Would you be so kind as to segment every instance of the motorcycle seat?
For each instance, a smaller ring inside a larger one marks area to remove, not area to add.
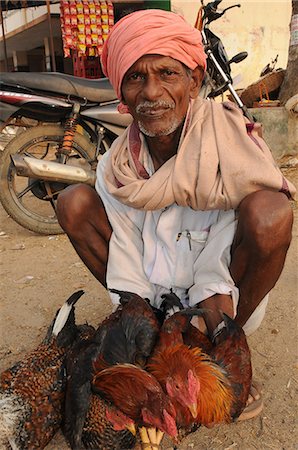
[[[116,94],[107,78],[95,79],[87,79],[61,73],[51,72],[2,72],[0,79],[2,83],[13,85],[17,85],[36,90],[51,92],[56,94],[71,95],[78,97],[85,98],[90,102],[95,102],[97,103],[117,100]]]

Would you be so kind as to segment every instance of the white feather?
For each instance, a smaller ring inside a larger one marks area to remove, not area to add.
[[[53,331],[52,332],[54,336],[57,336],[59,333],[63,328],[69,316],[71,310],[73,306],[67,302],[63,304],[63,305],[60,309],[57,316],[53,327]]]

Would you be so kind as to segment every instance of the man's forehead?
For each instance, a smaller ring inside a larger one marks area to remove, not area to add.
[[[170,65],[175,66],[184,66],[184,64],[176,59],[173,58],[169,56],[157,54],[146,54],[141,57],[136,61],[132,65],[128,70],[127,72],[129,72],[139,66],[154,65],[162,65],[166,66]]]

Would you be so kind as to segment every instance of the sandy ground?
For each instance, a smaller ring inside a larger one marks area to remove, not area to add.
[[[53,236],[44,236],[36,235],[22,228],[11,219],[0,206],[0,293],[1,299],[0,322],[1,328],[0,357],[0,371],[23,357],[24,353],[34,348],[42,339],[57,309],[73,291],[83,288],[86,292],[77,305],[77,321],[98,324],[112,309],[106,293],[82,264],[65,235]],[[247,450],[253,449],[290,450],[298,449],[297,420],[297,389],[298,385],[297,368],[297,217],[298,213],[293,204],[296,220],[293,235],[293,239],[282,276],[271,294],[271,298],[266,317],[258,331],[249,340],[253,359],[254,375],[262,383],[265,408],[260,416],[247,422],[217,427],[213,429],[202,428],[181,443],[179,450],[193,449],[224,450],[236,449]],[[61,434],[59,432],[48,446],[46,450],[64,450],[68,448]],[[297,169],[290,169],[287,175],[297,184]],[[164,440],[163,449],[171,449],[170,441]]]

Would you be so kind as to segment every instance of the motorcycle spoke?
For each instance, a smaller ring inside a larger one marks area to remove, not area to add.
[[[38,182],[39,181],[34,181],[34,182],[30,184],[24,189],[16,195],[18,199],[20,199],[26,194],[31,191],[32,187],[34,187]]]
[[[42,159],[46,158],[46,157],[49,153],[50,143],[47,143],[45,151],[44,151],[42,156],[38,158],[38,157],[31,153],[26,151],[23,152],[23,155],[26,156],[31,157],[37,159]]]
[[[56,213],[56,203],[54,199],[52,198],[51,197],[50,202],[52,207],[55,213]]]

